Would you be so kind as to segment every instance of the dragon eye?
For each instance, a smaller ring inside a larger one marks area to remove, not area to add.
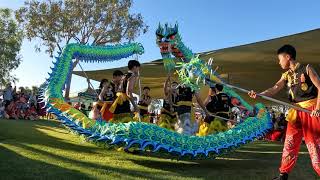
[[[174,34],[173,36],[172,34],[169,38],[170,40],[171,38],[171,40],[175,38]]]

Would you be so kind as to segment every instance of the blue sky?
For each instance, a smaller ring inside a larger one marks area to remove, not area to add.
[[[135,0],[132,8],[132,12],[140,12],[149,26],[149,32],[139,37],[136,41],[142,43],[145,49],[145,54],[138,59],[143,62],[161,58],[158,47],[155,42],[155,31],[159,22],[163,23],[167,22],[173,24],[178,21],[181,34],[184,42],[189,47],[195,52],[199,52],[212,50],[244,44],[283,36],[318,28],[320,27],[320,0],[307,0],[303,1],[297,0],[267,0],[263,1],[251,0],[243,0],[241,1],[231,0],[140,0]],[[28,86],[41,84],[47,76],[52,59],[45,53],[35,53],[34,48],[35,42],[31,42],[24,40],[21,52],[23,60],[20,66],[14,73],[19,80],[17,86]],[[122,61],[109,64],[105,63],[93,64],[89,64],[81,63],[85,70],[104,69],[122,65],[126,65],[126,61]],[[0,0],[0,7],[7,7],[15,9],[23,5],[23,1],[19,0]],[[76,91],[86,87],[86,81],[82,78],[73,76],[72,91]],[[92,84],[97,85],[97,83]]]

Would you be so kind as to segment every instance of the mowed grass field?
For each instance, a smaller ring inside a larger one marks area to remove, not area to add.
[[[243,180],[255,180],[259,179],[268,180],[272,179],[278,172],[278,168],[283,146],[281,143],[274,143],[258,141],[244,146],[234,152],[222,156],[216,159],[197,161],[181,161],[136,155],[121,152],[111,149],[102,148],[86,142],[78,136],[70,133],[56,121],[41,120],[37,121],[13,120],[4,120],[0,119],[0,179],[112,179],[186,179]],[[290,179],[303,180],[312,180],[317,178],[313,171],[306,147],[302,144],[297,164],[293,171],[290,175]]]

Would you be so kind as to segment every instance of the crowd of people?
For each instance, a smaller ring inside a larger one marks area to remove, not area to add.
[[[2,90],[0,90],[0,118],[13,119],[18,119],[35,120],[39,119],[39,116],[44,116],[45,114],[45,110],[43,113],[43,111],[39,106],[37,99],[36,92],[31,91],[31,93],[26,92],[24,88],[20,87],[18,91],[15,86],[14,89],[10,83],[6,86],[6,88]]]

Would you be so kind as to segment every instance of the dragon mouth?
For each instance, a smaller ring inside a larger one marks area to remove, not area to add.
[[[171,51],[171,47],[170,43],[162,42],[163,43],[159,43],[160,51],[162,53],[170,53]]]
[[[163,54],[174,53],[172,54],[178,58],[182,58],[184,57],[182,53],[176,46],[166,42],[161,42],[160,44],[159,42],[160,52]]]

